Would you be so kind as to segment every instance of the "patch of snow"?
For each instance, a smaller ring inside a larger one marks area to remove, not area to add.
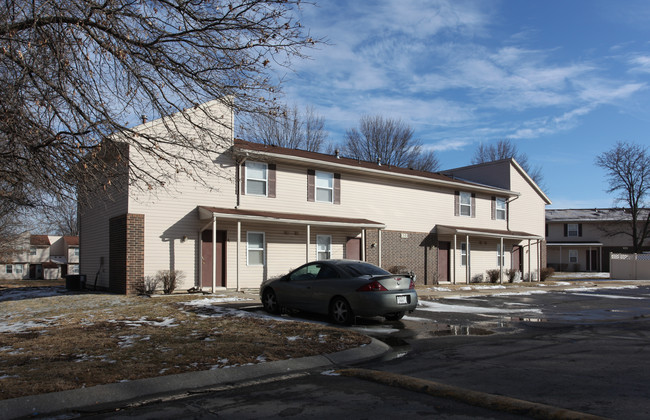
[[[262,355],[261,355],[256,358],[257,362],[261,363],[265,363],[267,361],[266,356]]]
[[[642,300],[646,298],[642,297],[631,296],[613,295],[600,294],[588,293],[573,293],[573,295],[582,296],[590,296],[603,298],[618,299],[629,299],[636,300],[640,299]]]
[[[4,332],[13,333],[17,333],[24,332],[30,329],[39,328],[44,328],[49,326],[49,324],[45,323],[30,321],[24,321],[26,322],[6,323],[4,322],[0,323],[0,333],[6,333]]]
[[[291,341],[289,342],[296,341],[302,339],[302,337],[298,336],[288,336],[290,337],[286,337],[287,341]]]
[[[442,287],[431,287],[433,288],[429,288],[426,290],[437,291],[451,291],[451,289],[450,288]]]
[[[403,319],[404,320],[412,321],[417,322],[425,322],[430,321],[429,319],[425,318],[410,316],[404,316]]]
[[[322,372],[321,371],[321,375],[328,376],[340,376],[340,374],[335,370],[327,370]]]
[[[483,286],[475,286],[472,288],[470,289],[477,290],[485,290],[502,289],[506,289],[506,287],[502,285],[487,285]]]
[[[422,301],[418,305],[418,309],[426,311],[435,312],[471,313],[480,314],[506,314],[515,312],[520,313],[542,313],[542,311],[538,309],[509,309],[491,308],[462,305],[449,305],[436,302]]]
[[[492,294],[492,296],[524,296],[536,294],[546,294],[549,292],[545,290],[527,290],[529,291],[521,292],[504,292]]]

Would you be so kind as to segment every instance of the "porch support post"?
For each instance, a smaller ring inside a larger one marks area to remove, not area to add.
[[[530,265],[530,261],[532,257],[530,254],[533,252],[533,249],[530,244],[530,238],[528,241],[528,281],[532,283],[533,279],[531,275]]]
[[[212,293],[215,293],[216,285],[216,281],[217,259],[216,243],[217,237],[217,222],[216,215],[213,214],[212,227]]]
[[[310,226],[309,224],[305,227],[307,228],[306,231],[307,236],[306,237],[306,252],[305,256],[306,260],[305,262],[307,263],[309,262],[309,258],[310,238]]]
[[[382,230],[380,229],[378,229],[378,266],[381,267],[382,267]]]
[[[366,229],[362,229],[361,236],[361,257],[362,261],[366,261],[366,250],[365,246],[366,242]]]
[[[236,259],[236,273],[237,291],[240,291],[240,258],[241,236],[241,222],[239,219],[237,222],[237,236]]]
[[[558,271],[562,271],[562,246],[561,244],[559,248],[560,256],[560,261],[558,269]]]
[[[503,262],[505,258],[504,255],[504,241],[502,236],[500,239],[500,247],[499,264],[500,272],[499,283],[502,284],[503,282]]]
[[[456,284],[456,262],[457,242],[457,234],[454,234],[452,261],[452,284]]]
[[[599,256],[600,254],[599,263],[599,272],[603,272],[602,265],[602,246],[599,246]]]
[[[471,253],[470,248],[470,239],[469,235],[466,235],[466,284],[470,285],[471,270],[471,266],[470,257]]]
[[[541,264],[542,260],[541,251],[541,240],[537,239],[537,268],[538,278],[538,282],[541,282]]]

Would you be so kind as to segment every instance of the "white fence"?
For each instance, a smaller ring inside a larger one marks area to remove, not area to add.
[[[610,279],[633,280],[650,280],[650,254],[616,254],[612,253],[610,256]]]

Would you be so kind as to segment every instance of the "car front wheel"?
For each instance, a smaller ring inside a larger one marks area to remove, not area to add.
[[[330,316],[333,322],[337,324],[344,325],[349,325],[353,323],[355,317],[353,313],[352,309],[347,300],[341,297],[337,297],[331,302],[330,307]]]
[[[268,288],[264,292],[262,297],[262,301],[265,311],[271,314],[280,314],[280,307],[277,300],[277,297],[273,289]]]

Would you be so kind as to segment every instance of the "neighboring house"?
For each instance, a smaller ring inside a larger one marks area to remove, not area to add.
[[[57,279],[69,274],[78,273],[79,261],[79,239],[75,236],[56,236],[23,234],[18,238],[16,245],[16,251],[9,261],[0,264],[0,278],[7,279]]]
[[[632,242],[629,224],[631,219],[629,213],[625,209],[613,208],[606,209],[546,209],[546,233],[548,266],[553,268],[557,271],[590,272],[609,272],[609,257],[611,253],[632,253]],[[650,251],[650,238],[644,244],[644,251]]]
[[[155,275],[158,270],[181,270],[185,278],[177,289],[257,288],[264,279],[283,274],[308,261],[331,258],[345,258],[365,260],[393,271],[414,271],[419,283],[434,284],[438,282],[464,283],[483,278],[489,269],[518,270],[524,278],[537,278],[540,267],[545,267],[544,224],[545,206],[551,202],[514,160],[505,160],[446,171],[444,175],[388,166],[330,155],[264,145],[232,139],[232,132],[224,129],[224,138],[231,138],[207,165],[219,165],[221,176],[204,175],[207,186],[193,182],[181,174],[163,188],[147,190],[131,179],[124,159],[111,159],[110,146],[123,153],[130,147],[126,142],[107,146],[105,160],[115,167],[122,164],[123,178],[95,188],[91,206],[80,201],[80,273],[87,275],[88,283],[119,293],[135,293],[145,276]],[[232,124],[232,112],[215,103],[206,104],[228,124]],[[137,130],[156,130],[157,120],[141,125]],[[131,153],[140,167],[148,165],[141,154]],[[128,189],[114,187],[121,182],[129,185]]]

